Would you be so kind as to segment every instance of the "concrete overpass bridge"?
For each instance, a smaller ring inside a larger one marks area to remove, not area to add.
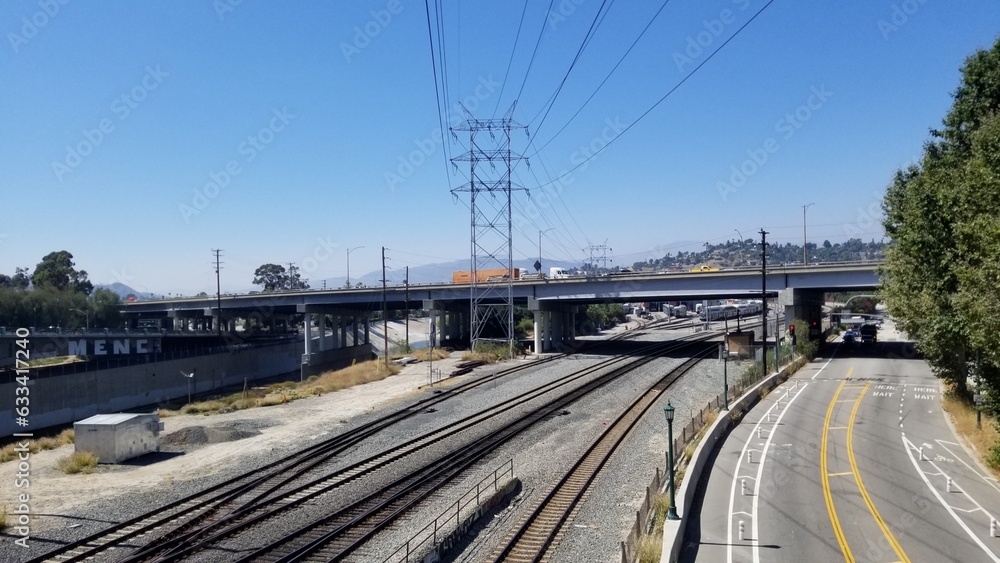
[[[534,312],[536,349],[548,350],[574,337],[575,316],[580,306],[597,303],[696,301],[720,299],[760,298],[764,277],[769,300],[777,296],[786,318],[820,319],[823,293],[875,289],[879,282],[880,262],[770,267],[765,277],[759,270],[750,268],[707,272],[648,273],[572,277],[565,279],[528,279],[513,281],[514,302]],[[131,329],[158,322],[161,328],[171,330],[218,330],[220,322],[223,334],[238,334],[241,323],[244,332],[266,327],[269,333],[296,325],[301,317],[305,330],[303,365],[319,368],[348,353],[348,348],[366,347],[370,350],[369,321],[373,312],[382,309],[383,289],[373,288],[284,291],[250,294],[178,298],[130,303],[123,310]],[[423,309],[436,316],[437,341],[466,339],[470,314],[470,285],[441,283],[386,287],[384,297],[388,310]]]

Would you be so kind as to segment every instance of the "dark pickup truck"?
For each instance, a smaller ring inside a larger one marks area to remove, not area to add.
[[[860,328],[861,342],[863,344],[873,344],[877,342],[877,337],[878,327],[874,324],[865,324]]]

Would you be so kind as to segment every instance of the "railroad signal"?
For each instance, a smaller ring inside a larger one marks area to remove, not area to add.
[[[789,327],[789,331],[791,343],[793,345],[797,344],[796,343],[795,325],[790,323]]]

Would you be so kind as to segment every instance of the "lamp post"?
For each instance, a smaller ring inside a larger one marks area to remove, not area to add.
[[[193,369],[191,373],[187,373],[183,371],[179,372],[188,379],[188,404],[191,404],[192,384],[195,373]]]
[[[357,246],[359,247],[350,248],[346,250],[347,258],[347,288],[349,289],[351,288],[350,279],[350,253],[355,250],[365,247],[363,246]]]
[[[86,329],[89,333],[89,311],[73,308],[72,311],[79,312],[85,314],[86,324]]]
[[[807,265],[807,248],[806,235],[806,212],[808,208],[815,204],[813,203],[801,206],[803,207],[803,264]]]
[[[538,240],[538,250],[539,256],[538,260],[539,266],[539,273],[541,270],[541,266],[542,254],[541,243],[543,234],[556,229],[554,228],[555,227],[539,231]]]
[[[668,405],[664,408],[664,412],[668,425],[668,462],[669,484],[669,504],[667,516],[667,520],[678,520],[680,519],[676,511],[675,500],[675,485],[674,480],[675,476],[674,467],[673,442],[672,433],[672,424],[675,410],[668,400]]]

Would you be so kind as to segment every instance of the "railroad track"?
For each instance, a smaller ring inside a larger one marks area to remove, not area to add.
[[[660,344],[659,352],[645,357],[633,358],[605,374],[586,382],[496,430],[435,460],[374,493],[308,524],[287,535],[256,550],[242,558],[240,562],[263,561],[339,561],[349,556],[392,522],[478,461],[516,436],[557,413],[582,397],[668,352],[676,350],[678,346]],[[681,346],[697,345],[705,337],[699,337],[697,341],[685,343]],[[713,346],[703,352],[707,354],[714,350]]]
[[[484,384],[485,380],[480,379],[466,382],[362,425],[348,432],[323,441],[292,454],[283,460],[270,465],[253,474],[233,478],[81,539],[67,544],[29,561],[29,563],[54,562],[64,563],[82,561],[133,540],[148,539],[147,545],[156,544],[166,535],[179,535],[191,529],[195,523],[218,522],[227,514],[246,508],[365,439],[454,396]],[[493,377],[502,377],[560,359],[560,355],[498,371]]]
[[[570,522],[595,479],[633,427],[650,407],[657,402],[668,387],[704,358],[712,355],[712,350],[706,350],[673,370],[642,395],[605,430],[549,493],[515,529],[493,556],[494,562],[545,562],[551,550],[562,538],[566,524]]]
[[[209,535],[209,531],[232,523],[238,516],[245,520],[277,491],[363,440],[405,419],[420,414],[433,405],[488,382],[483,378],[466,382],[407,407],[374,420],[348,432],[306,448],[254,474],[234,478],[64,546],[36,558],[31,562],[52,561],[65,562],[89,559],[112,548],[121,547],[137,549],[141,557],[127,560],[138,560],[156,553],[170,555],[182,544]],[[367,460],[326,479],[325,485],[341,484],[384,465],[372,460]],[[289,494],[305,501],[329,489],[312,482],[295,488]],[[544,364],[566,356],[561,354],[527,364],[498,371],[490,380]],[[614,341],[627,339],[630,335],[626,333],[608,340]],[[660,322],[654,322],[642,328],[653,328]],[[606,340],[596,346],[607,345]],[[613,363],[614,359],[602,364]]]

